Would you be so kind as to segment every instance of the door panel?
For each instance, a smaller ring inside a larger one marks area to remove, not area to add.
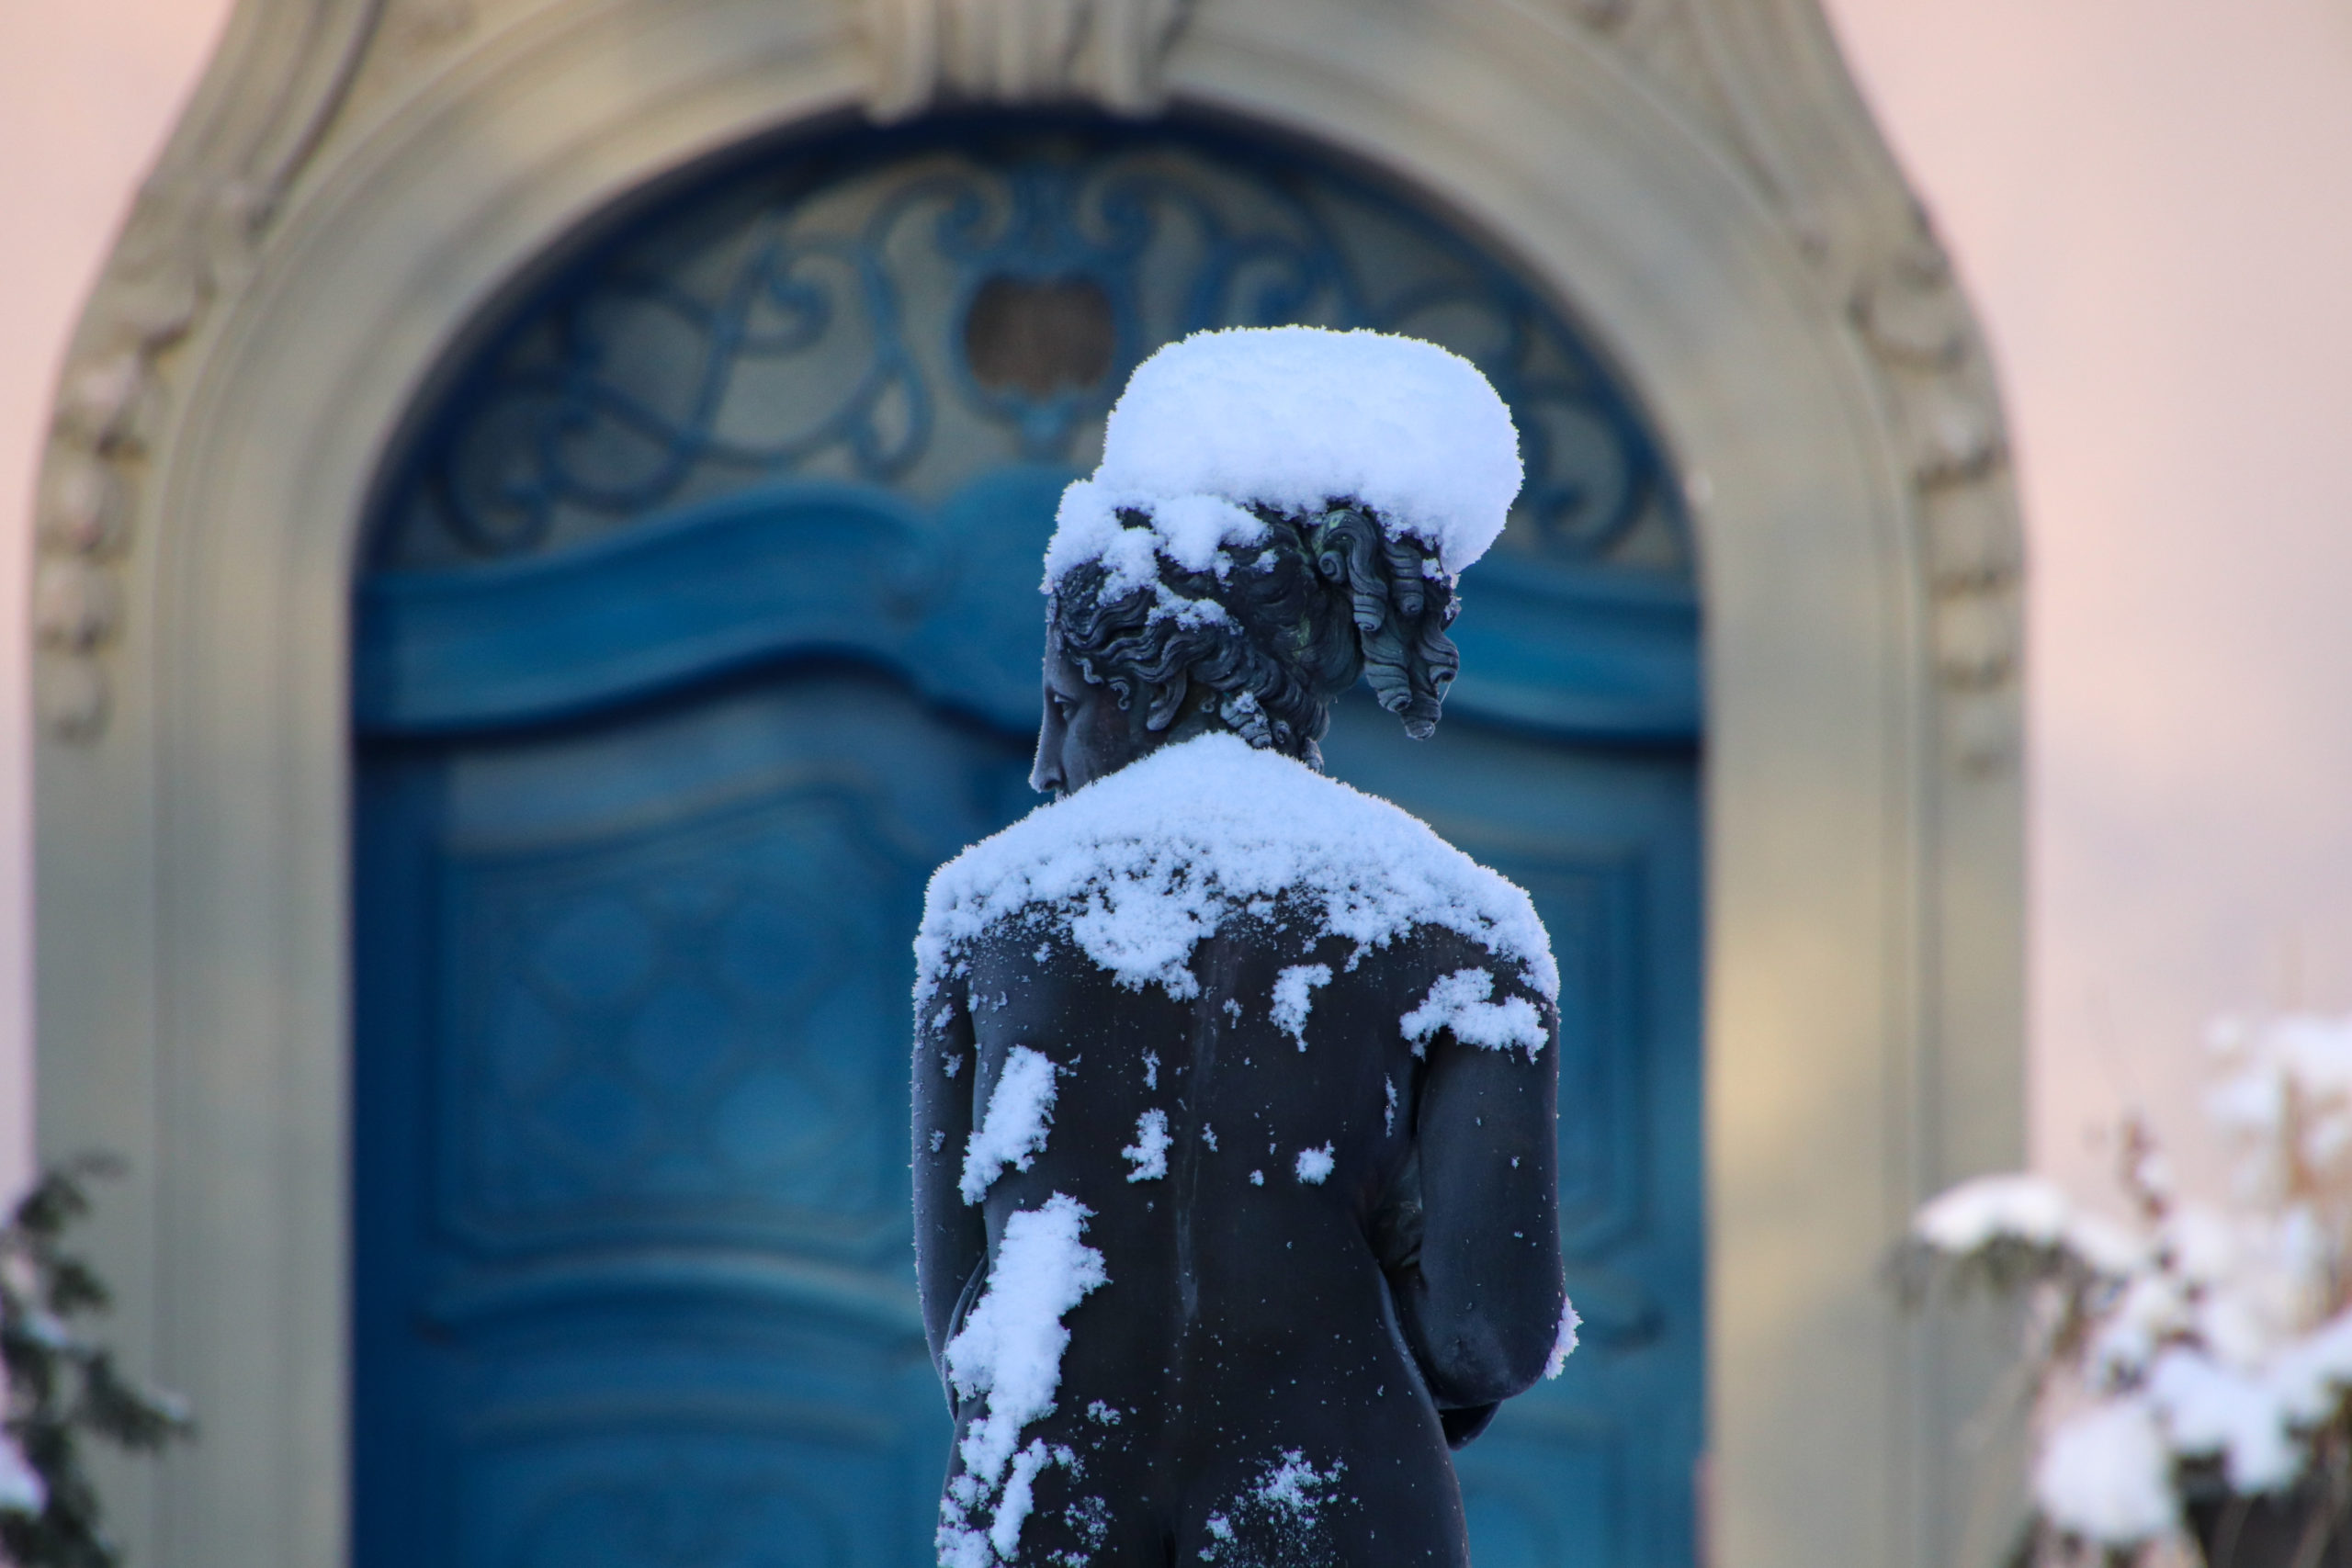
[[[1018,807],[1027,760],[1015,739],[943,720],[885,672],[805,662],[645,711],[551,733],[372,746],[364,755],[363,839],[372,887],[361,911],[360,1138],[361,1563],[901,1563],[921,1560],[948,1427],[914,1309],[907,1209],[905,1038],[912,931],[931,869]]]

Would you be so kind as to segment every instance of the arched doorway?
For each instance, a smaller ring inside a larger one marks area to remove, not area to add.
[[[1816,1],[1532,6],[1510,0],[1034,5],[1015,0],[480,0],[463,5],[245,0],[108,263],[70,352],[41,480],[36,782],[39,1127],[45,1150],[121,1149],[133,1168],[91,1230],[127,1354],[191,1396],[206,1438],[164,1465],[119,1476],[110,1512],[133,1556],[185,1568],[311,1568],[345,1554],[352,1537],[353,584],[399,434],[460,342],[597,214],[760,138],[933,102],[1176,105],[1306,137],[1433,192],[1603,339],[1684,474],[1705,617],[1705,1362],[1711,1551],[1745,1565],[1949,1562],[2001,1536],[2003,1458],[1962,1438],[2001,1343],[1973,1348],[1902,1314],[1880,1270],[1905,1213],[1951,1180],[2021,1158],[2021,800],[2018,750],[2018,536],[1996,386],[1966,303],[1849,82]],[[1052,14],[1104,20],[1075,61],[996,53],[974,74],[936,54],[937,33],[880,26],[948,12],[990,23]],[[1485,625],[1510,619],[1499,576],[1471,591]]]
[[[1687,523],[1646,423],[1563,309],[1418,199],[1296,145],[1202,124],[990,118],[779,142],[731,156],[572,242],[533,290],[481,324],[380,486],[355,616],[355,1538],[359,1563],[909,1563],[925,1561],[945,1424],[914,1320],[903,1208],[905,946],[930,866],[1023,810],[1037,635],[1036,563],[1060,484],[1091,464],[1104,406],[1143,353],[1194,326],[1295,319],[1415,332],[1470,354],[1513,403],[1532,480],[1505,542],[1465,584],[1464,674],[1436,743],[1412,748],[1374,715],[1344,713],[1328,749],[1334,772],[1399,800],[1533,890],[1564,958],[1563,1197],[1590,1349],[1463,1457],[1482,1563],[1687,1562],[1702,1405],[1697,611]]]

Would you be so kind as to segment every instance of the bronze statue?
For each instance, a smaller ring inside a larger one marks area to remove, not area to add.
[[[913,1125],[918,1266],[926,1331],[958,1420],[938,1537],[945,1566],[1466,1563],[1461,1502],[1449,1455],[1573,1346],[1555,1218],[1556,970],[1526,897],[1394,807],[1321,776],[1317,749],[1331,703],[1362,676],[1417,737],[1429,734],[1457,662],[1449,637],[1460,531],[1399,526],[1363,476],[1305,508],[1276,477],[1245,497],[1132,493],[1107,479],[1123,435],[1115,414],[1103,473],[1068,501],[1049,571],[1044,717],[1032,784],[1057,800],[941,870],[920,939]],[[1426,345],[1227,333],[1193,364],[1255,370],[1267,347],[1299,347],[1294,376],[1329,377],[1330,355],[1441,354]]]

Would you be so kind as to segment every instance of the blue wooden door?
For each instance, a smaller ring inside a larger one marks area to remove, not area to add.
[[[1449,342],[1488,370],[1525,433],[1531,484],[1501,547],[1465,582],[1464,674],[1435,742],[1416,747],[1368,703],[1347,706],[1327,748],[1334,772],[1401,802],[1533,893],[1563,959],[1563,1213],[1588,1348],[1461,1457],[1481,1566],[1688,1564],[1702,1405],[1696,621],[1679,511],[1633,406],[1562,314],[1409,201],[1291,151],[1190,127],[983,121],[757,150],[579,244],[478,338],[389,471],[357,604],[356,876],[355,1556],[361,1568],[786,1568],[924,1563],[948,1430],[913,1306],[904,1150],[909,942],[932,866],[1023,811],[1039,633],[1038,560],[1060,484],[1091,464],[1106,403],[1143,353],[1196,325],[1293,320],[1385,326]]]

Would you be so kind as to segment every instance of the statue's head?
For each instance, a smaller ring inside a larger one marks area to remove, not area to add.
[[[1167,741],[1217,728],[1317,767],[1331,703],[1363,677],[1417,739],[1432,732],[1459,658],[1445,630],[1457,604],[1451,581],[1425,544],[1389,536],[1368,507],[1343,502],[1303,517],[1260,506],[1247,514],[1259,525],[1255,539],[1226,543],[1204,570],[1162,559],[1148,584],[1135,584],[1098,559],[1079,565],[1055,584],[1048,596],[1046,712],[1040,743],[1039,788],[1074,788]],[[1125,526],[1148,528],[1148,515],[1129,508]]]
[[[1416,739],[1431,734],[1459,658],[1445,630],[1456,613],[1455,577],[1493,541],[1521,479],[1515,431],[1500,400],[1475,367],[1431,344],[1378,334],[1290,328],[1195,334],[1139,367],[1110,420],[1102,468],[1067,491],[1046,561],[1046,705],[1033,784],[1052,793],[1074,790],[1166,743],[1219,728],[1317,767],[1331,704],[1363,677]]]

